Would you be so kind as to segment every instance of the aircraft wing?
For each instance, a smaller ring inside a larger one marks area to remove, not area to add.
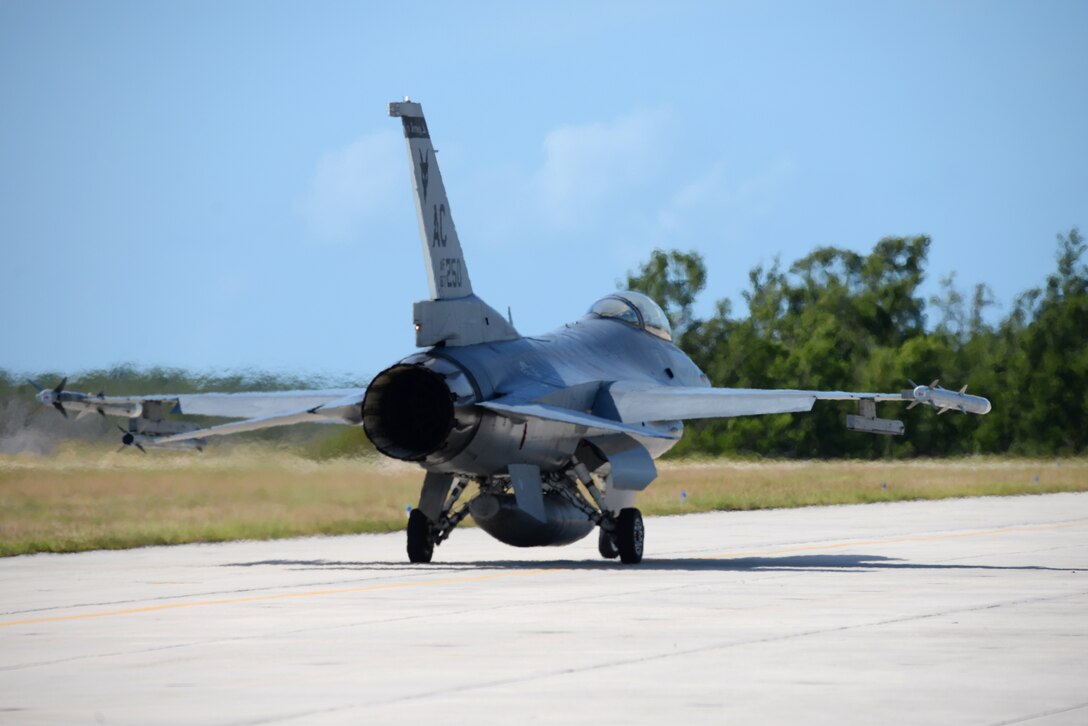
[[[358,390],[330,400],[323,392],[314,392],[311,396],[301,395],[277,396],[273,394],[195,394],[191,396],[179,396],[179,412],[199,415],[233,417],[240,415],[239,411],[258,411],[279,406],[279,410],[268,414],[206,428],[161,437],[156,440],[160,445],[195,439],[232,434],[300,423],[336,423],[352,425],[362,423],[362,413],[361,404],[366,391]],[[312,406],[296,407],[300,402],[317,404]],[[292,394],[308,394],[312,392],[288,392]],[[234,396],[245,397],[234,400]]]
[[[654,386],[650,387],[621,382],[612,385],[608,390],[621,422],[630,423],[645,421],[720,418],[810,411],[817,400],[849,400],[879,402],[886,401],[913,402],[919,397],[918,389],[895,393],[797,390],[707,388]],[[965,412],[986,413],[990,408],[989,401],[980,397],[946,392],[942,390],[942,394],[958,395],[959,408]]]
[[[170,407],[170,413],[230,418],[246,418],[271,416],[286,411],[310,409],[356,395],[361,399],[365,389],[326,389],[265,392],[174,394],[163,394],[128,397],[107,397],[101,400],[116,404],[133,403],[159,403]]]

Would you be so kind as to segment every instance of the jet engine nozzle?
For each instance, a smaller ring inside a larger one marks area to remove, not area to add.
[[[381,453],[397,459],[432,464],[447,461],[465,449],[475,434],[480,422],[480,414],[474,405],[479,397],[474,385],[465,371],[458,365],[446,359],[420,354],[406,359],[378,374],[367,388],[363,403],[363,426],[368,437]]]

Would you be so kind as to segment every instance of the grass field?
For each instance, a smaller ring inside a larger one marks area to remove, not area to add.
[[[147,456],[70,448],[50,457],[0,455],[0,556],[42,552],[64,552],[149,545],[387,531],[405,526],[405,506],[416,502],[422,472],[413,466],[370,459],[345,459],[317,462],[259,446],[196,455],[155,452]],[[660,463],[660,478],[639,498],[639,507],[648,515],[969,496],[1088,491],[1088,459],[1024,460],[1003,457],[899,462],[698,461]]]

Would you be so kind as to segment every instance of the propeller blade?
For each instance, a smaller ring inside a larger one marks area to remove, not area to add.
[[[65,408],[58,400],[53,403],[53,407],[57,410],[67,419],[68,415]]]
[[[36,416],[44,407],[40,405],[34,407],[30,413],[25,417],[23,427],[26,428],[28,427],[30,423],[32,418]]]
[[[45,389],[41,386],[36,382],[30,379],[27,379],[27,382],[31,385],[39,392],[43,391]]]
[[[59,395],[64,389],[66,385],[68,378],[66,375],[54,389],[54,393]]]
[[[918,384],[915,383],[912,379],[908,378],[908,383],[910,384],[911,388],[916,388]]]
[[[101,407],[100,407],[96,409],[99,414],[103,417],[107,416],[106,415]]]
[[[146,454],[146,452],[143,447],[139,443],[135,441],[135,436],[132,432],[127,430],[119,425],[116,427],[123,433],[122,440],[122,448],[129,446],[134,445]]]
[[[918,401],[912,401],[908,406],[906,410],[909,410],[913,408],[917,405],[918,405]]]
[[[123,451],[126,447],[125,443],[124,445],[123,443],[116,451],[115,453],[119,453]]]

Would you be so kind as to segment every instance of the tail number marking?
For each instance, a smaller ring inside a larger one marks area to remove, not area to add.
[[[439,265],[438,284],[439,288],[458,288],[462,287],[462,260],[459,258],[439,258]]]

